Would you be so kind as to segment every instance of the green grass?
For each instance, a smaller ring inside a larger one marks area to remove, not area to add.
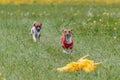
[[[114,4],[110,5],[98,4],[92,4],[70,5],[64,5],[60,4],[60,5],[53,4],[51,5],[21,5],[17,6],[13,5],[0,5],[0,73],[2,73],[1,77],[0,75],[0,80],[56,80],[119,80],[120,78],[120,23],[120,8],[119,10],[120,5],[118,4],[114,5]],[[85,71],[81,71],[70,73],[61,73],[56,71],[57,68],[63,66],[72,61],[75,61],[86,54],[90,54],[89,59],[91,59],[97,62],[102,60],[103,64],[97,67],[93,72],[89,73],[83,72]],[[62,53],[59,40],[60,39],[61,31],[64,28],[69,28],[73,29],[73,38],[75,42],[73,52],[71,56]],[[34,21],[37,21],[43,23],[42,34],[40,42],[34,43],[30,34],[29,35],[29,30],[31,26]],[[92,22],[96,21],[96,23],[95,24]],[[98,21],[101,19],[103,21]]]

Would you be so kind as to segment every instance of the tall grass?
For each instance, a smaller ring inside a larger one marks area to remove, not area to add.
[[[3,80],[119,80],[120,78],[120,73],[119,75],[120,67],[119,69],[120,63],[119,64],[120,60],[119,61],[120,55],[120,23],[119,4],[115,5],[106,5],[102,4],[102,5],[93,4],[87,5],[83,4],[79,5],[62,5],[64,4],[57,5],[51,4],[53,5],[0,5],[0,79]],[[78,60],[80,57],[86,55],[86,54],[90,54],[90,55],[89,59],[93,59],[97,62],[102,60],[103,64],[95,69],[95,71],[88,73],[81,71],[70,73],[60,73],[56,71],[57,68],[63,66],[69,62]],[[67,55],[62,53],[59,41],[61,33],[61,28],[72,28],[73,30],[73,38],[75,42],[72,55]],[[34,21],[37,21],[43,23],[41,39],[40,42],[34,43],[30,34],[29,33],[29,29]]]

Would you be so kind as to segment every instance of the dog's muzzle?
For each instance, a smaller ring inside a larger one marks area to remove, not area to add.
[[[68,40],[71,36],[71,35],[67,33],[65,36]]]
[[[37,28],[36,31],[39,32],[40,32],[40,28]]]

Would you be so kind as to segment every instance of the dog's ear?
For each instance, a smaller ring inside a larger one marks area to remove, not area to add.
[[[64,32],[64,29],[62,29],[62,32]]]
[[[74,29],[69,29],[70,32],[74,31],[72,30]]]
[[[65,29],[63,29],[62,32],[65,33],[68,31]]]
[[[42,23],[38,24],[41,26],[39,27],[42,27]]]
[[[33,26],[36,26],[37,22],[38,21],[34,21],[33,24]]]
[[[33,26],[35,26],[35,23],[33,23]]]
[[[71,33],[73,30],[74,29],[70,29]]]

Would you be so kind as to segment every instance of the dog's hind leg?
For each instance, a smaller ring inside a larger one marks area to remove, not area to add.
[[[72,51],[72,47],[70,47],[69,50],[69,54],[71,54],[73,50]]]
[[[37,37],[40,42],[40,38],[41,34],[39,34],[38,37]]]

